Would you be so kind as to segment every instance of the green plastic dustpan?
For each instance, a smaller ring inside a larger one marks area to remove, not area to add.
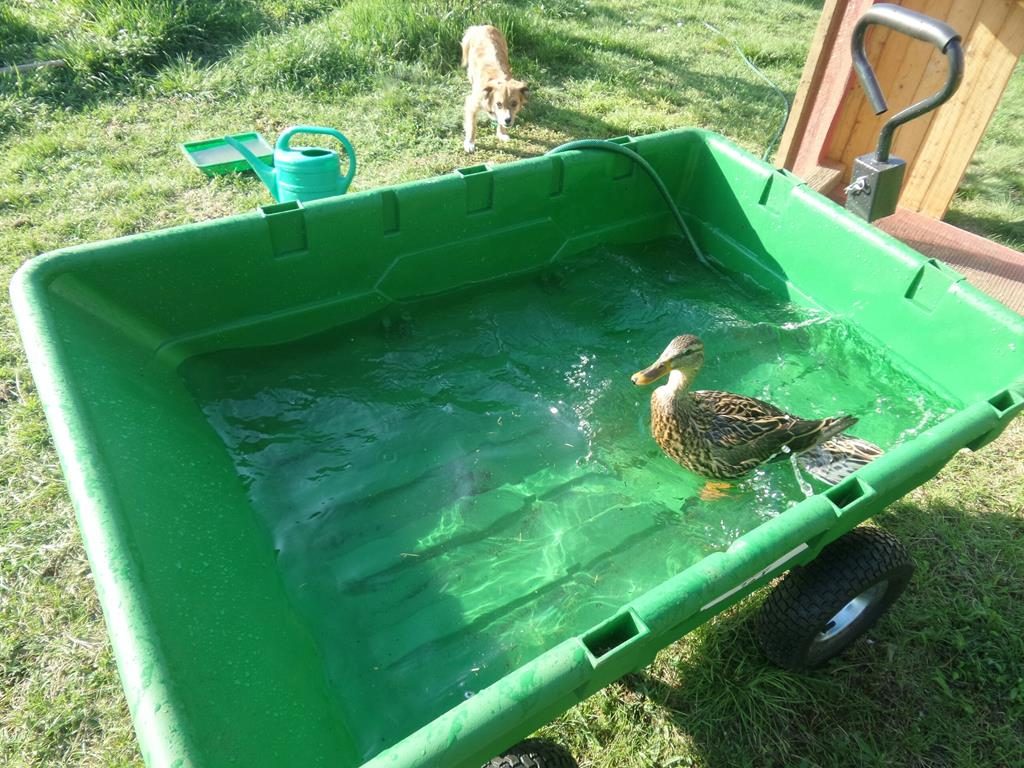
[[[251,170],[250,163],[234,148],[227,143],[224,137],[188,142],[180,145],[182,150],[193,166],[208,176],[220,175]],[[233,134],[231,138],[241,143],[261,160],[269,164],[273,164],[273,150],[259,133],[255,132]]]

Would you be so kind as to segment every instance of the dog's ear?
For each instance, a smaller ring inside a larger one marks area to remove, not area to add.
[[[529,84],[521,81],[517,81],[516,84],[519,90],[524,103],[525,103],[528,98],[530,94],[530,89]]]
[[[489,101],[493,95],[494,89],[494,85],[486,85],[483,89],[483,95],[485,99]]]

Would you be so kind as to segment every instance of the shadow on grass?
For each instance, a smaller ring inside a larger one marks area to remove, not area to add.
[[[904,540],[919,568],[909,588],[886,616],[846,653],[823,668],[807,674],[788,673],[771,665],[758,653],[753,620],[759,598],[754,598],[698,631],[692,654],[668,661],[669,673],[645,672],[624,678],[624,685],[664,709],[670,724],[690,737],[704,767],[779,766],[946,765],[970,766],[1021,765],[1024,756],[1024,613],[1019,565],[1024,559],[1024,518],[975,507],[955,508],[946,503],[900,501],[882,516],[887,528]]]
[[[562,91],[570,82],[589,81],[627,92],[631,97],[648,104],[666,104],[681,112],[692,110],[698,104],[705,124],[724,126],[755,123],[760,120],[765,103],[775,109],[779,101],[777,93],[762,82],[717,72],[699,70],[693,66],[694,58],[685,54],[665,55],[636,44],[604,38],[597,40],[562,30],[552,29],[550,24],[537,25],[523,24],[515,29],[516,48],[513,52],[525,58],[526,76],[536,87]]]
[[[611,138],[623,135],[627,131],[623,126],[583,112],[541,102],[530,106],[535,108],[535,113],[529,117],[531,122],[575,136],[590,138]],[[543,141],[536,139],[532,142],[550,149],[562,143],[562,140]]]

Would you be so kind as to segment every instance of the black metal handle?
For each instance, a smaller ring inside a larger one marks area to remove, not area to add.
[[[962,79],[964,61],[960,35],[951,26],[923,14],[893,4],[881,3],[873,6],[859,19],[854,29],[851,42],[854,69],[877,114],[885,113],[888,108],[877,79],[866,56],[864,43],[867,27],[873,24],[881,25],[915,38],[932,44],[946,55],[948,66],[947,82],[939,92],[901,111],[888,120],[880,131],[875,158],[882,162],[888,162],[894,131],[897,127],[934,109],[949,99],[957,89]]]

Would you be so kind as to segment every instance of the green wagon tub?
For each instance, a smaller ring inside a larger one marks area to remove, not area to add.
[[[272,205],[253,213],[53,252],[26,263],[12,283],[14,309],[77,514],[142,752],[149,766],[479,766],[785,570],[784,586],[846,577],[851,552],[872,562],[872,578],[847,584],[840,603],[823,603],[806,587],[797,601],[820,620],[799,637],[779,613],[766,622],[768,654],[792,666],[817,664],[851,640],[895,598],[911,567],[891,543],[853,528],[938,472],[956,452],[992,441],[1024,405],[1024,323],[945,266],[917,254],[713,133],[685,130],[620,141],[652,165],[687,224],[689,239],[643,166],[612,152],[572,151],[314,202]],[[629,381],[673,336],[698,333],[707,353],[698,386],[756,396],[807,418],[851,413],[861,420],[850,432],[884,447],[886,453],[833,486],[809,485],[788,461],[771,464],[715,493],[661,453],[649,434],[649,393]]]

